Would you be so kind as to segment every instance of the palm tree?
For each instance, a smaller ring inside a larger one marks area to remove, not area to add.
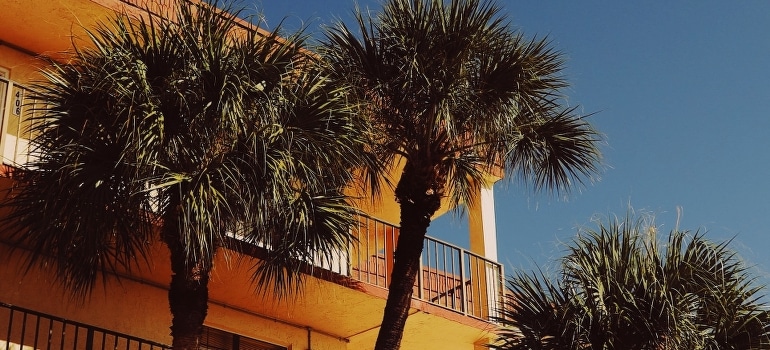
[[[586,232],[577,237],[575,244],[567,249],[569,253],[564,259],[564,279],[568,289],[577,291],[575,314],[580,316],[578,324],[593,349],[617,348],[621,349],[656,349],[660,347],[690,349],[695,338],[673,336],[675,334],[690,335],[693,323],[676,303],[689,301],[673,299],[667,290],[665,275],[661,273],[663,267],[657,242],[652,241],[655,231],[643,231],[643,221],[634,222],[629,217],[625,220],[606,227],[600,226],[599,230]]]
[[[494,349],[517,350],[573,350],[582,349],[581,342],[573,337],[576,332],[573,328],[575,324],[572,320],[578,316],[571,313],[575,309],[570,307],[569,291],[564,285],[551,281],[544,273],[530,274],[517,272],[508,279],[508,291],[504,299],[504,306],[495,320],[500,324],[505,325],[497,330],[498,340],[494,345]]]
[[[381,138],[372,149],[387,166],[404,165],[395,187],[395,197],[400,206],[400,233],[385,312],[376,346],[378,350],[398,348],[407,316],[425,234],[433,216],[445,199],[454,204],[474,202],[486,174],[504,172],[510,177],[534,184],[534,188],[563,192],[595,173],[600,155],[597,149],[598,135],[575,109],[561,107],[559,90],[568,85],[560,74],[563,63],[561,54],[550,48],[547,40],[528,40],[511,29],[494,3],[480,0],[389,0],[384,3],[382,12],[375,19],[356,10],[359,33],[354,33],[342,23],[327,30],[321,53],[330,66],[333,76],[353,86],[352,94],[359,99],[361,110],[380,131]]]
[[[179,1],[155,15],[148,7],[141,16],[119,13],[112,21],[88,32],[90,45],[75,50],[67,62],[51,61],[44,74],[48,81],[37,87],[39,99],[48,104],[34,107],[39,116],[32,119],[34,160],[12,174],[17,181],[6,204],[14,211],[5,222],[20,244],[32,248],[29,264],[45,263],[49,256],[56,262],[58,279],[78,297],[87,297],[100,273],[136,269],[140,260],[149,259],[147,245],[162,241],[170,251],[172,274],[168,299],[173,317],[171,328],[174,349],[196,349],[207,310],[207,286],[214,255],[234,237],[270,250],[253,277],[265,287],[272,286],[279,292],[291,291],[301,281],[300,266],[347,248],[349,228],[356,214],[341,192],[352,178],[351,169],[358,166],[367,137],[366,125],[347,105],[343,91],[332,85],[316,66],[315,58],[306,52],[302,33],[281,39],[276,32],[259,32],[242,27],[239,11],[226,4]]]
[[[542,274],[532,275],[520,273],[509,279],[509,294],[500,318],[499,343],[494,346],[501,349],[637,349],[644,350],[679,349],[770,349],[770,312],[761,300],[763,287],[754,285],[747,268],[726,243],[714,243],[704,238],[702,234],[676,230],[671,231],[664,249],[657,240],[654,227],[629,217],[607,224],[600,223],[598,229],[582,232],[567,249],[567,255],[562,259],[558,282],[552,282]]]

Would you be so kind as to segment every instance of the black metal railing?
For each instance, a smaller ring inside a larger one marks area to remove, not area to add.
[[[421,262],[420,274],[415,284],[413,296],[418,299],[471,316],[486,320],[493,319],[499,309],[503,291],[503,270],[502,265],[454,245],[431,237],[426,237]],[[354,231],[357,240],[352,244],[349,259],[338,259],[349,262],[348,273],[351,278],[369,284],[385,288],[389,286],[395,248],[400,229],[395,225],[369,217],[362,217]],[[343,266],[336,270],[345,270]]]
[[[0,350],[108,350],[163,350],[170,349],[169,346],[125,334],[46,314],[0,302]]]

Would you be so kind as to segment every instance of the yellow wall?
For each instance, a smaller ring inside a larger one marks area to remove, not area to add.
[[[10,79],[20,83],[26,84],[35,81],[39,80],[40,76],[38,72],[42,65],[41,61],[7,46],[0,44],[0,67],[2,67],[10,70]]]
[[[72,320],[165,344],[170,344],[169,327],[171,322],[166,289],[155,281],[153,276],[124,277],[118,281],[114,277],[109,280],[106,288],[99,282],[92,295],[84,301],[74,300],[52,277],[50,269],[45,270],[37,267],[25,272],[26,264],[21,250],[13,251],[7,243],[0,243],[0,301],[13,305]],[[246,310],[237,305],[227,306],[226,301],[212,300],[206,322],[207,326],[295,349],[307,349],[308,329],[298,324],[293,325],[283,322],[276,317],[258,316],[258,310]],[[311,329],[312,350],[347,350],[347,341],[317,332]],[[170,273],[163,262],[149,267],[153,275],[165,274],[170,280]],[[244,288],[237,284],[228,284],[220,279],[212,282],[211,289],[234,288]],[[276,301],[252,295],[253,299],[272,305]],[[283,303],[284,315],[289,313],[289,303]],[[150,277],[146,280],[139,280],[144,277]]]

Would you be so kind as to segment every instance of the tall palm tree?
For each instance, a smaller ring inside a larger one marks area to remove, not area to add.
[[[119,13],[112,20],[88,32],[90,44],[75,50],[67,62],[52,61],[44,73],[47,81],[37,87],[39,99],[48,104],[35,107],[38,116],[32,120],[34,160],[12,174],[17,181],[6,204],[14,210],[4,226],[14,231],[19,244],[32,248],[30,264],[43,263],[50,256],[57,264],[57,275],[64,286],[82,298],[90,293],[100,272],[112,272],[134,268],[141,259],[151,259],[147,247],[154,242],[163,242],[170,251],[172,274],[168,296],[173,317],[171,329],[174,349],[196,349],[207,310],[207,286],[215,254],[234,237],[271,250],[257,267],[256,280],[283,293],[298,285],[301,265],[347,248],[349,227],[356,213],[342,193],[369,137],[362,119],[349,108],[342,89],[332,86],[316,66],[315,58],[305,52],[302,33],[281,39],[276,32],[259,32],[242,27],[239,10],[225,4],[177,0],[158,14],[147,9],[141,16]]]
[[[512,178],[532,183],[535,188],[562,192],[595,173],[600,155],[597,149],[598,135],[575,109],[561,107],[559,89],[568,85],[561,75],[562,55],[550,48],[547,40],[528,40],[508,26],[495,3],[480,0],[390,0],[384,3],[382,13],[374,18],[356,11],[359,33],[355,33],[341,23],[326,32],[322,53],[335,77],[351,85],[365,115],[380,129],[381,140],[372,147],[385,164],[405,166],[395,186],[395,196],[401,210],[400,231],[387,303],[376,346],[378,350],[398,348],[407,316],[425,234],[433,216],[445,198],[453,204],[474,202],[486,174],[502,171]]]
[[[634,220],[630,216],[582,233],[567,249],[567,254],[562,260],[557,283],[542,275],[517,274],[509,280],[509,297],[498,321],[502,324],[496,349],[636,349],[645,350],[680,349],[770,349],[770,313],[762,299],[763,286],[755,285],[747,267],[725,243],[713,243],[698,233],[691,235],[684,231],[672,230],[664,248],[655,236],[655,229],[641,220]]]

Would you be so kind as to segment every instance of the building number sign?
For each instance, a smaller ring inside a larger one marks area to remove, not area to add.
[[[14,94],[13,110],[13,114],[17,116],[21,116],[22,103],[23,99],[23,93],[21,89],[16,89],[16,91]]]

